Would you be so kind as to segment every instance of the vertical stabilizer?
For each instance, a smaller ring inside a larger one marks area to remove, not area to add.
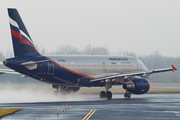
[[[39,53],[36,49],[32,40],[23,22],[17,10],[12,8],[8,8],[9,19],[11,32],[13,45],[14,51],[14,56],[16,57],[31,56],[35,56],[39,55]]]

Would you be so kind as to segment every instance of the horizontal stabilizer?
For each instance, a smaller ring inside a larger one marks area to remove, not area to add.
[[[37,64],[40,63],[48,62],[52,60],[44,60],[40,61],[30,61],[22,63],[20,64],[23,65],[30,70],[36,69],[37,68]]]
[[[36,64],[46,62],[52,61],[50,60],[43,60],[41,61],[30,61],[22,63],[20,64],[23,65],[27,65]]]

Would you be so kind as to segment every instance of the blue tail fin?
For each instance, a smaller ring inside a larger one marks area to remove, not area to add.
[[[13,45],[14,51],[14,56],[16,57],[31,56],[35,56],[39,55],[39,53],[36,49],[32,40],[19,14],[17,10],[12,8],[8,8],[8,12],[9,16],[10,26],[12,38]]]

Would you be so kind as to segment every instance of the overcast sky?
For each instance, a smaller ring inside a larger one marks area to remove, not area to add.
[[[67,45],[69,44],[80,49],[82,49],[89,44],[98,47],[107,47],[111,53],[115,53],[119,51],[125,51],[134,52],[138,55],[146,55],[151,53],[154,51],[158,51],[165,56],[173,56],[175,57],[180,56],[180,0],[107,0],[0,0],[0,7],[0,50],[6,53],[6,51],[12,51],[12,45],[7,8],[17,8],[24,22],[29,33],[35,44],[37,44],[48,51],[55,51],[58,45]]]

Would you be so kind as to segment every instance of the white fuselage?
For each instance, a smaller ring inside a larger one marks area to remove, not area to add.
[[[121,56],[113,55],[115,56],[109,55],[61,55],[55,56],[50,55],[52,56],[47,56],[62,66],[67,68],[78,73],[80,73],[86,75],[91,75],[91,76],[110,73],[126,73],[138,71],[147,71],[147,69],[143,62],[138,59],[139,58],[128,56]]]

